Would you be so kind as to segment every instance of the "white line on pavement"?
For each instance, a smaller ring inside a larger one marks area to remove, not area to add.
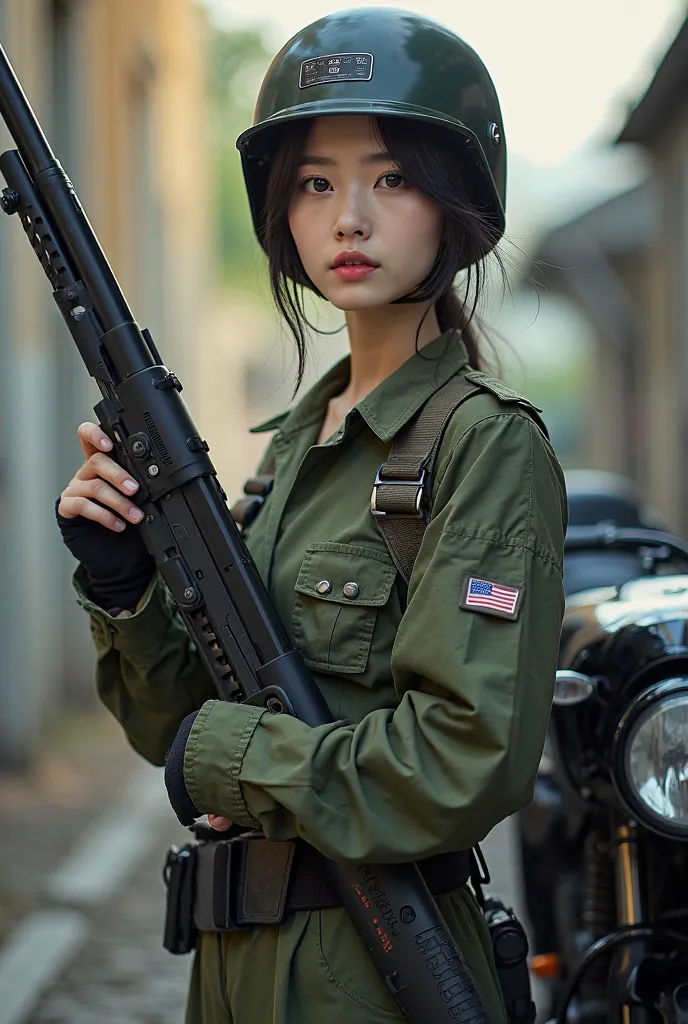
[[[146,764],[137,774],[124,792],[120,800],[108,809],[101,819],[83,833],[66,859],[48,879],[46,893],[50,898],[59,902],[83,906],[103,902],[117,892],[141,861],[159,840],[158,824],[163,817],[171,815],[160,770]]]
[[[58,977],[88,937],[90,929],[86,916],[74,910],[48,910],[32,913],[17,927],[3,947],[0,959],[0,1024],[21,1024],[38,1000],[43,990]]]

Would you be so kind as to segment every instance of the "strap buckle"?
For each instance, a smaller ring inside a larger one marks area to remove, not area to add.
[[[417,479],[389,479],[380,477],[384,464],[378,469],[371,496],[371,511],[373,516],[378,517],[413,518],[422,518],[424,514],[424,508],[426,469],[421,469]],[[380,507],[378,492],[379,486],[397,486],[417,489],[413,502],[413,511],[387,511]]]

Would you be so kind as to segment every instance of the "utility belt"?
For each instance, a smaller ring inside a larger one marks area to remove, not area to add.
[[[279,925],[287,915],[299,910],[326,909],[342,905],[322,855],[303,841],[273,842],[257,832],[242,833],[228,838],[217,838],[218,833],[208,829],[196,829],[199,840],[168,851],[164,874],[167,890],[167,909],[163,944],[171,953],[186,953],[193,950],[198,932],[233,932],[246,930],[257,925]],[[433,896],[449,892],[466,884],[471,874],[471,851],[435,855],[417,864]]]
[[[164,874],[168,894],[163,946],[176,955],[193,951],[199,932],[242,932],[259,925],[279,925],[291,912],[341,907],[341,901],[328,873],[324,856],[300,839],[293,842],[272,842],[257,832],[241,832],[235,825],[227,834],[196,826],[197,841],[169,849]],[[509,1024],[533,1024],[535,1017],[527,963],[528,943],[522,925],[497,895],[483,898],[482,886],[491,880],[478,846],[475,850],[443,854],[416,862],[433,896],[453,891],[470,881],[483,910],[490,936]]]

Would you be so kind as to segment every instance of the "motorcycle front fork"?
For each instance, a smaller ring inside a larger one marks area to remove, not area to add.
[[[610,1019],[625,1024],[650,1024],[657,1019],[655,1012],[647,1007],[654,1005],[666,1024],[688,1024],[688,985],[685,981],[685,965],[669,965],[665,958],[652,956],[646,939],[631,940],[618,950],[613,959],[609,979],[609,992],[612,1014]],[[642,876],[642,859],[637,828],[634,822],[616,825],[614,843],[614,868],[618,925],[628,926],[648,924],[647,887]]]
[[[647,921],[646,904],[642,882],[637,830],[635,823],[616,825],[614,837],[614,851],[613,856],[616,894],[617,922],[619,926],[640,925]],[[617,1020],[622,1024],[650,1024],[653,1015],[645,1006],[629,1005],[630,994],[629,989],[634,970],[647,955],[647,944],[645,940],[639,939],[623,946],[614,957],[609,977],[610,1001],[615,1011],[612,1020]]]

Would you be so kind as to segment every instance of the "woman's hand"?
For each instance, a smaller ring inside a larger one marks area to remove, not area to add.
[[[85,461],[59,497],[58,512],[65,518],[70,519],[80,516],[99,523],[110,530],[119,533],[125,530],[127,522],[139,523],[144,515],[130,498],[138,489],[138,484],[111,458],[105,453],[112,450],[112,443],[105,433],[94,423],[86,422],[79,425],[78,434],[85,457]]]
[[[214,829],[220,831],[226,831],[231,827],[232,823],[229,819],[213,814],[208,814],[208,821],[210,826]]]
[[[112,443],[97,425],[86,422],[77,429],[86,460],[56,501],[57,521],[63,541],[75,559],[83,565],[87,575],[89,597],[103,608],[134,611],[155,573],[155,562],[148,552],[139,528],[126,529],[126,523],[135,524],[142,520],[143,514],[128,496],[138,491],[138,484],[105,451],[112,451]]]

